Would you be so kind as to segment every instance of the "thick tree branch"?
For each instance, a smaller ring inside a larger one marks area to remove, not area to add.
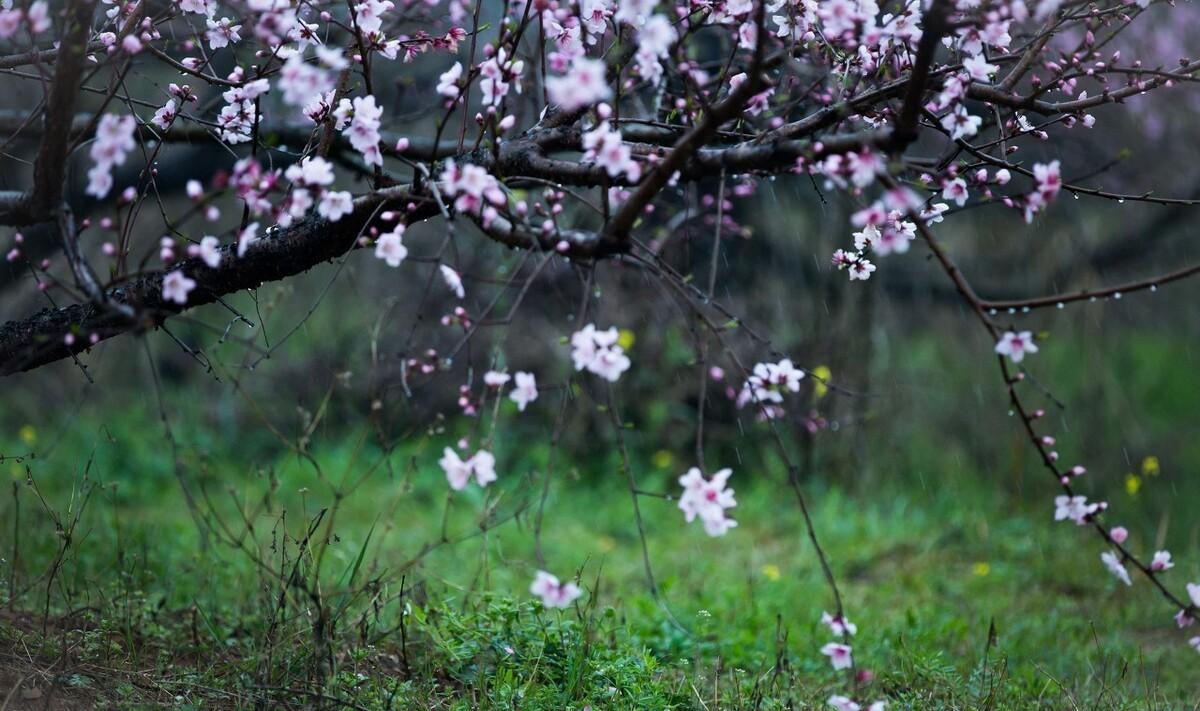
[[[43,139],[34,162],[34,178],[33,189],[24,199],[8,203],[0,214],[0,224],[20,226],[52,219],[62,200],[68,146],[78,93],[78,85],[84,64],[94,8],[94,0],[71,0],[66,7],[65,22],[56,59],[55,72],[44,114]]]

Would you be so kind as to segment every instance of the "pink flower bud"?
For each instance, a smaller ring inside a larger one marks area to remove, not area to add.
[[[1110,530],[1109,534],[1112,540],[1119,544],[1123,544],[1126,540],[1128,536],[1128,531],[1123,527],[1116,527]]]

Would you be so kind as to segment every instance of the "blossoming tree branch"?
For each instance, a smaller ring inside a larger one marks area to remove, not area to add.
[[[289,0],[67,0],[63,6],[6,1],[0,13],[0,72],[42,88],[43,99],[26,113],[3,117],[10,141],[35,141],[26,187],[0,193],[0,224],[14,228],[5,255],[47,299],[47,308],[0,326],[0,373],[8,375],[70,358],[86,376],[88,353],[106,339],[164,328],[183,312],[361,251],[410,279],[424,279],[460,304],[441,323],[472,336],[491,307],[479,308],[459,255],[483,239],[501,243],[541,265],[561,260],[588,274],[613,262],[659,281],[706,330],[699,366],[698,452],[702,452],[705,391],[728,379],[738,406],[752,409],[788,457],[776,421],[795,416],[789,403],[805,382],[837,387],[770,349],[765,333],[748,336],[770,359],[742,361],[726,323],[743,322],[713,295],[721,274],[717,258],[687,275],[662,258],[660,246],[679,226],[680,194],[689,185],[703,192],[715,246],[739,228],[730,213],[769,179],[791,176],[856,204],[841,248],[820,258],[866,290],[874,273],[922,245],[994,342],[1000,380],[1022,429],[1058,491],[1052,516],[1092,530],[1104,543],[1103,565],[1128,585],[1137,574],[1162,593],[1181,628],[1194,624],[1200,586],[1170,580],[1171,554],[1144,550],[1104,503],[1085,494],[1084,464],[1061,462],[1041,411],[1026,404],[1025,364],[1040,350],[1036,337],[1014,320],[1038,309],[1153,290],[1200,272],[1197,264],[1102,289],[997,300],[979,294],[941,241],[959,213],[984,204],[1014,211],[1030,224],[1065,194],[1087,200],[1190,206],[1188,196],[1111,192],[1065,176],[1082,172],[1058,160],[1025,159],[1029,145],[1057,143],[1094,126],[1102,109],[1132,109],[1147,92],[1185,91],[1200,70],[1197,59],[1153,66],[1110,47],[1164,2],[1108,0],[689,0],[578,0],[293,2]],[[577,375],[607,389],[618,433],[620,380],[632,364],[616,324],[588,319],[590,294],[563,351]],[[731,469],[698,461],[679,478],[681,519],[716,537],[735,531]],[[452,491],[503,479],[489,436],[447,446],[439,463]],[[539,400],[537,372],[488,372],[482,389],[462,386],[463,416],[478,416],[507,395],[522,411]],[[793,469],[788,477],[831,590],[830,643],[821,649],[837,668],[853,669],[849,622]],[[180,148],[197,145],[228,155],[232,169],[167,182],[160,171]],[[587,591],[544,570],[531,585],[548,607],[568,606]],[[437,250],[416,252],[405,232],[429,221],[444,235]],[[432,352],[404,364],[413,379],[437,373],[447,354]],[[79,218],[68,197],[77,174],[97,209]],[[395,83],[405,83],[412,106],[391,106],[380,99]],[[867,702],[837,695],[830,705],[852,710]],[[147,241],[140,226],[154,221],[161,236]],[[539,265],[520,291],[537,290]],[[630,473],[635,512],[640,492]]]

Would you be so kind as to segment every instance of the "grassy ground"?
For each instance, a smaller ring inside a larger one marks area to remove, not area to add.
[[[767,478],[739,490],[741,526],[723,539],[709,539],[663,499],[642,498],[648,549],[660,595],[648,588],[629,496],[616,462],[595,462],[590,471],[565,470],[548,503],[544,555],[554,572],[578,576],[590,593],[565,612],[543,610],[524,592],[536,569],[532,530],[536,472],[547,453],[537,447],[504,461],[509,476],[485,496],[476,489],[450,499],[429,450],[382,454],[349,438],[305,458],[289,455],[248,465],[232,451],[180,453],[203,474],[193,488],[195,507],[212,531],[202,538],[172,472],[170,453],[126,431],[72,435],[45,459],[5,462],[17,473],[33,472],[35,487],[24,483],[5,506],[1,674],[10,709],[109,706],[401,708],[807,708],[848,687],[817,650],[830,636],[817,619],[832,604],[790,493]],[[857,683],[859,699],[890,698],[891,708],[1122,709],[1195,708],[1198,661],[1174,633],[1148,585],[1119,586],[1101,570],[1096,544],[1073,527],[1052,524],[1045,505],[1028,511],[972,476],[855,498],[818,480],[807,482],[818,530],[840,576],[848,610],[856,623],[855,660],[875,678]],[[644,488],[664,491],[676,465],[661,454],[638,465]],[[86,466],[69,453],[93,452]],[[1196,545],[1176,555],[1195,560]]]
[[[327,411],[319,393],[308,403],[287,389],[288,369],[247,381],[249,393],[213,383],[165,392],[173,436],[165,437],[153,391],[105,391],[53,408],[7,390],[0,425],[0,709],[149,708],[822,709],[833,692],[889,701],[891,709],[1200,709],[1200,661],[1144,579],[1126,589],[1103,570],[1095,537],[1051,518],[1053,489],[1006,415],[993,364],[963,355],[952,344],[910,336],[903,343],[879,342],[869,435],[859,444],[853,430],[823,439],[803,488],[858,633],[853,645],[861,681],[834,673],[818,650],[831,637],[818,618],[834,605],[778,464],[749,434],[713,460],[735,463],[738,529],[712,540],[662,497],[639,497],[657,596],[648,584],[632,502],[609,430],[582,435],[558,458],[542,535],[546,567],[562,577],[577,577],[588,593],[569,611],[543,611],[526,592],[538,565],[534,543],[537,505],[548,456],[545,422],[509,414],[496,445],[500,482],[450,497],[435,460],[454,436],[435,427],[387,453],[374,447],[371,425],[333,413],[310,428],[311,412]],[[1140,554],[1168,547],[1180,563],[1167,577],[1175,590],[1200,577],[1200,532],[1193,506],[1200,494],[1200,438],[1192,437],[1200,382],[1192,337],[1099,330],[1084,321],[1036,360],[1036,373],[1070,409],[1047,406],[1066,461],[1088,463],[1088,494],[1110,500]],[[656,402],[626,434],[641,490],[672,491],[692,435],[691,414]],[[860,445],[871,461],[855,470]]]

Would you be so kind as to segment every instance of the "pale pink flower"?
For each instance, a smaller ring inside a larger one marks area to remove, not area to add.
[[[239,233],[237,241],[237,255],[239,258],[244,256],[249,247],[259,240],[257,234],[259,226],[259,222],[254,222],[249,224]]]
[[[714,537],[723,535],[731,528],[736,527],[737,522],[726,517],[726,510],[737,506],[733,490],[726,487],[727,482],[733,471],[728,468],[717,471],[710,479],[706,479],[698,468],[693,467],[677,481],[684,489],[677,506],[684,512],[686,521],[691,522],[698,517],[703,522],[707,534]]]
[[[162,282],[162,295],[164,300],[174,302],[181,305],[187,304],[188,293],[194,289],[196,285],[195,280],[189,278],[180,270],[174,270],[165,275]]]
[[[1055,513],[1054,520],[1058,521],[1065,520],[1070,520],[1079,525],[1085,525],[1088,521],[1088,517],[1100,510],[1100,504],[1094,503],[1088,504],[1086,496],[1072,496],[1060,495],[1055,498]]]
[[[1101,554],[1101,559],[1107,569],[1119,580],[1129,587],[1133,583],[1127,570],[1118,556],[1110,551],[1106,551]]]
[[[1158,551],[1154,553],[1150,566],[1151,570],[1156,571],[1164,571],[1174,567],[1171,554],[1167,551]]]
[[[537,389],[535,377],[533,373],[518,371],[515,375],[515,386],[513,390],[509,395],[510,399],[516,403],[519,411],[523,412],[528,404],[533,401],[537,400],[539,394]]]
[[[375,252],[376,257],[383,260],[391,267],[399,267],[409,252],[401,240],[406,227],[402,224],[397,224],[393,230],[380,235],[376,241]]]
[[[538,570],[530,589],[531,593],[541,598],[543,606],[550,609],[557,608],[566,608],[583,594],[581,588],[572,582],[561,583],[557,577],[545,571]]]
[[[459,300],[465,298],[465,292],[462,279],[458,272],[446,265],[440,265],[439,268],[444,281]]]
[[[335,179],[332,163],[323,158],[310,156],[304,158],[300,163],[289,166],[284,174],[289,181],[308,187],[322,187],[331,185]]]
[[[511,380],[511,376],[506,373],[497,371],[489,371],[484,374],[483,379],[486,386],[493,388],[501,388]]]
[[[222,17],[219,21],[207,20],[207,30],[205,35],[212,50],[220,49],[239,42],[241,38],[240,33],[241,25],[235,24],[228,17]]]
[[[461,490],[467,486],[473,476],[481,488],[498,479],[494,468],[495,462],[494,456],[487,450],[480,450],[467,460],[463,461],[454,450],[448,447],[444,448],[443,457],[439,460],[439,464],[445,474],[452,489]]]
[[[452,448],[446,447],[443,452],[443,456],[439,461],[439,465],[443,470],[452,490],[463,490],[469,482],[472,472],[470,463],[462,460]]]
[[[439,81],[436,87],[436,93],[449,99],[455,99],[460,95],[460,90],[458,84],[463,72],[463,67],[461,63],[457,62],[452,66],[439,76]]]
[[[1038,353],[1038,348],[1030,331],[1015,332],[1007,330],[995,346],[995,352],[1001,355],[1008,356],[1013,363],[1020,363],[1027,354]]]
[[[219,265],[221,258],[219,240],[214,236],[209,235],[202,238],[198,247],[198,255],[205,264],[210,268],[215,268]]]
[[[545,83],[550,100],[565,111],[573,111],[609,99],[613,93],[607,83],[605,65],[601,60],[578,58],[572,64],[567,74],[560,77],[548,77]]]
[[[960,104],[952,111],[943,116],[940,121],[943,128],[951,134],[951,138],[955,140],[972,137],[977,134],[982,121],[981,117],[969,114],[964,106]]]
[[[827,703],[837,711],[861,711],[861,706],[846,696],[838,695],[834,695],[828,698]]]
[[[1192,583],[1187,583],[1186,589],[1193,605],[1200,608],[1200,584]]]
[[[353,211],[353,197],[348,191],[327,191],[322,194],[317,208],[318,214],[334,223]]]
[[[177,115],[177,104],[175,99],[169,99],[166,104],[158,109],[150,122],[163,131],[167,130]]]
[[[871,274],[876,270],[876,266],[868,260],[860,257],[847,266],[850,281],[859,280],[865,281],[869,279]]]
[[[37,0],[30,5],[27,16],[30,27],[30,31],[34,34],[40,34],[49,31],[52,26],[50,16],[48,3],[43,0]]]
[[[857,630],[856,626],[843,616],[835,616],[823,611],[821,621],[822,623],[828,625],[833,633],[840,636],[852,636],[856,634]]]
[[[969,198],[969,192],[965,181],[961,178],[955,178],[944,184],[943,188],[942,197],[948,201],[952,201],[961,207],[966,203]]]
[[[829,642],[820,649],[821,653],[829,657],[832,665],[835,670],[840,670],[848,668],[853,665],[851,646],[834,642]]]

